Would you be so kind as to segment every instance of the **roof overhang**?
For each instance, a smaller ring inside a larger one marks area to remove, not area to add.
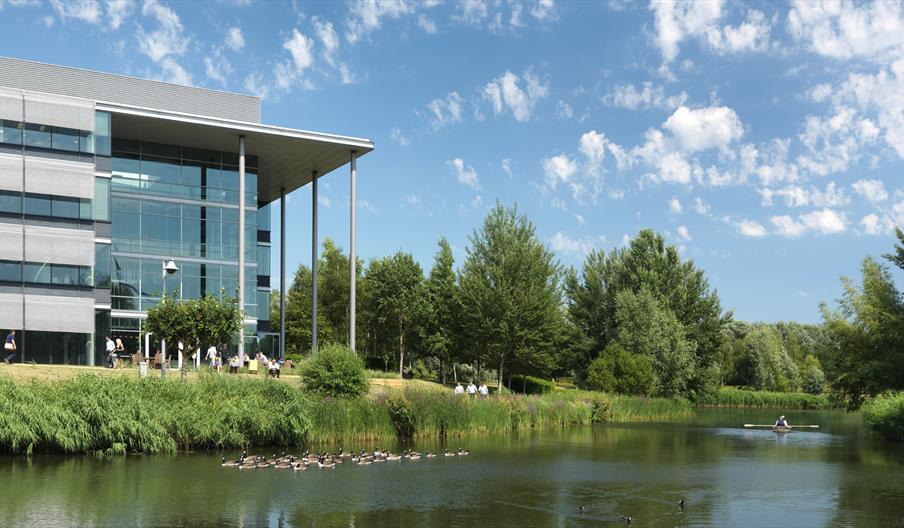
[[[375,149],[373,142],[367,139],[291,129],[260,124],[222,119],[98,101],[95,109],[113,114],[113,135],[117,137],[166,144],[228,152],[239,152],[239,136],[245,136],[245,154],[259,156],[258,202],[269,203],[279,198],[282,190],[288,193],[311,182],[315,170],[318,178],[348,163],[353,150],[359,157]]]

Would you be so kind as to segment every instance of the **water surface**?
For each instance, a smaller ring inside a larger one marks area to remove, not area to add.
[[[414,449],[470,448],[470,456],[356,466],[346,463],[332,470],[241,470],[219,467],[220,453],[196,453],[167,456],[131,456],[112,459],[54,456],[0,457],[0,526],[66,526],[285,527],[318,526],[517,527],[626,526],[625,517],[632,517],[632,526],[663,527],[904,526],[904,452],[862,432],[859,416],[835,412],[786,413],[792,423],[819,423],[820,430],[777,435],[767,430],[744,430],[742,423],[771,423],[774,412],[707,409],[685,424],[606,425],[504,438],[471,437],[451,440],[447,447],[437,442],[414,442]],[[406,445],[380,446],[399,451]]]

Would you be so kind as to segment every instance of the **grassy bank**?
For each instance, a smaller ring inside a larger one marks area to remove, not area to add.
[[[880,434],[887,439],[898,442],[904,442],[904,393],[894,394],[890,393],[872,399],[862,406],[863,421],[874,431]]]
[[[681,398],[670,399],[666,398],[652,398],[639,396],[619,395],[614,395],[610,397],[612,413],[612,421],[622,423],[655,422],[666,422],[688,418],[693,415],[693,408],[688,400]]]
[[[801,393],[757,391],[739,389],[727,387],[722,387],[718,392],[712,395],[703,397],[695,403],[698,405],[716,407],[742,407],[788,409],[806,410],[843,408],[843,402],[836,401],[826,395],[814,395]]]

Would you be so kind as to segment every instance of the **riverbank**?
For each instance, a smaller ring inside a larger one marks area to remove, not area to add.
[[[875,397],[863,405],[861,409],[863,414],[864,423],[868,425],[871,429],[889,440],[897,442],[904,442],[904,393],[890,393]]]
[[[747,390],[730,387],[722,387],[716,393],[704,396],[695,402],[696,405],[706,407],[735,407],[758,408],[769,408],[789,410],[815,410],[844,409],[844,402],[839,399],[834,399],[825,394],[815,395],[803,393],[759,391]]]

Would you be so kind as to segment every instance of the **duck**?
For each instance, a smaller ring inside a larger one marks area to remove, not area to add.
[[[227,463],[225,456],[221,458],[221,467],[237,467],[244,461],[241,459],[234,461],[228,461]]]
[[[624,515],[620,516],[621,520],[622,520],[627,523],[626,524],[630,525],[632,522],[632,518],[629,516],[622,516]]]
[[[437,456],[436,453],[428,452],[425,453],[427,454],[423,455],[427,458],[434,458]]]
[[[308,469],[308,463],[297,462],[293,464],[292,465],[292,469],[296,471],[299,471]]]
[[[683,499],[682,499],[678,501],[678,505],[679,509],[683,510],[685,504]]]
[[[584,506],[578,506],[577,510],[580,514],[584,514],[585,510]]]
[[[460,447],[457,453],[460,456],[465,456],[469,454],[470,453],[468,450],[464,450],[461,448]]]
[[[399,455],[393,454],[389,454],[385,457],[387,461],[396,461],[401,460],[402,457]]]
[[[373,463],[373,459],[371,458],[360,458],[357,463],[357,465],[369,465]]]
[[[447,457],[452,457],[456,456],[456,453],[452,452],[450,452],[447,450],[444,451],[444,456]]]
[[[285,462],[276,463],[273,467],[277,469],[288,469],[292,467],[291,464]]]
[[[318,462],[318,467],[323,468],[333,468],[335,467],[335,463],[326,461],[323,457]]]
[[[411,460],[418,460],[420,459],[422,455],[419,453],[416,453],[412,454],[408,454],[408,459]]]

